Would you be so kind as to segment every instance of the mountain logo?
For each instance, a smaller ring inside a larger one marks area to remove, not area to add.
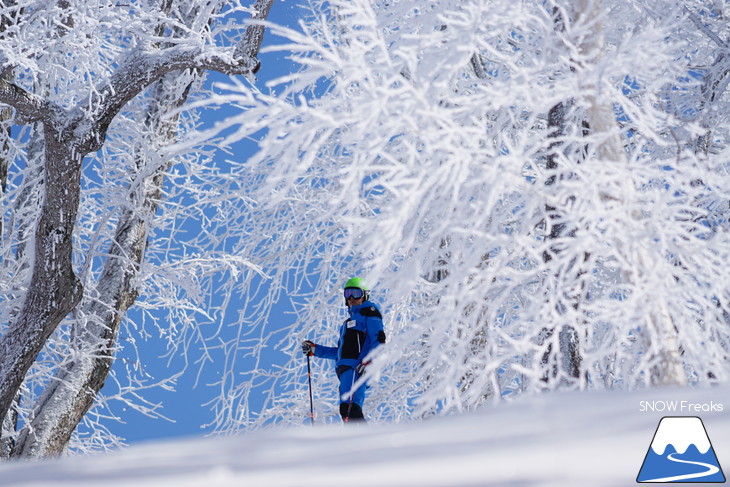
[[[698,417],[664,417],[660,421],[644,460],[636,480],[639,483],[677,482],[700,483],[724,483],[726,480],[702,420]]]

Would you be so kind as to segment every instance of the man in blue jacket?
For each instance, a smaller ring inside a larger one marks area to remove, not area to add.
[[[363,362],[373,350],[385,341],[382,316],[377,306],[369,300],[369,286],[360,278],[356,277],[348,280],[344,286],[344,296],[350,317],[341,325],[337,347],[320,346],[306,339],[301,345],[304,355],[326,358],[335,360],[335,368],[340,384],[339,388],[340,398],[340,415],[344,421],[365,421],[362,409],[367,385],[363,384],[351,393],[353,385],[363,373],[369,362]]]

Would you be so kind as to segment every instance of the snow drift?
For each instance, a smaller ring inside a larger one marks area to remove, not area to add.
[[[730,396],[730,386],[707,389],[670,389],[625,393],[558,393],[535,396],[470,413],[401,424],[372,424],[366,427],[323,426],[276,429],[229,437],[199,438],[143,444],[109,454],[63,458],[55,461],[0,464],[0,478],[4,487],[78,487],[95,486],[214,487],[315,485],[320,486],[489,486],[512,487],[535,486],[632,486],[663,413],[640,411],[640,401],[688,400],[694,403],[724,403]],[[716,412],[701,416],[721,464],[730,464],[730,417]]]

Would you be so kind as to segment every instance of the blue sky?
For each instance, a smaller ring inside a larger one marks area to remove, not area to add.
[[[191,364],[187,373],[181,376],[174,391],[155,389],[145,392],[145,398],[154,403],[165,403],[161,413],[175,422],[149,418],[131,409],[123,409],[117,404],[112,412],[122,418],[124,422],[108,421],[107,426],[112,432],[122,437],[130,444],[154,439],[205,434],[211,430],[201,430],[202,425],[213,420],[212,414],[208,407],[201,405],[212,397],[213,391],[204,384],[217,380],[215,364],[207,366],[204,374],[198,379],[196,366]],[[157,378],[168,376],[172,372],[179,370],[183,362],[180,356],[170,362],[162,357],[166,352],[164,342],[154,335],[146,342],[136,342],[143,357],[146,372]],[[257,76],[257,84],[262,90],[267,81],[292,71],[295,67],[284,52],[272,52],[259,55],[262,64]],[[270,22],[295,28],[301,12],[301,0],[276,0],[269,15]],[[226,165],[226,160],[235,159],[240,161],[247,159],[256,146],[249,141],[243,141],[231,147],[233,154],[219,153],[216,158],[217,164]],[[223,108],[205,111],[202,122],[207,125],[239,112],[237,108]],[[209,87],[219,82],[227,82],[229,77],[216,73],[209,73],[208,78]],[[263,47],[285,42],[267,31],[264,38]],[[277,319],[284,319],[289,303],[281,303],[280,309],[276,310]],[[121,375],[125,374],[121,361],[117,360],[113,366]],[[128,315],[134,319],[134,307]]]

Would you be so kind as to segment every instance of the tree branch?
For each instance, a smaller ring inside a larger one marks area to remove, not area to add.
[[[72,357],[67,366],[59,370],[36,404],[31,426],[23,428],[13,457],[46,457],[60,454],[80,421],[92,405],[104,384],[112,365],[120,325],[127,311],[135,302],[138,292],[135,282],[144,257],[149,229],[148,217],[154,214],[162,197],[165,167],[159,168],[139,185],[139,190],[131,190],[131,207],[123,211],[99,279],[95,287],[78,306],[72,336]],[[180,107],[187,99],[188,89],[197,75],[193,73],[187,76],[169,75],[155,83],[153,99],[148,108],[146,124],[153,129],[145,144],[174,143],[176,136],[177,116],[166,119],[164,115]],[[138,169],[145,167],[148,161],[138,160]],[[181,97],[178,87],[188,84]]]
[[[86,151],[93,152],[100,148],[110,123],[116,115],[128,102],[154,82],[170,72],[188,69],[196,69],[217,71],[229,75],[253,73],[258,69],[259,61],[254,57],[249,57],[248,53],[241,56],[227,56],[218,52],[207,52],[197,47],[178,46],[154,52],[137,51],[125,59],[106,84],[97,89],[98,94],[77,117],[78,121],[86,120],[89,112],[98,112],[92,117],[98,122],[83,146]]]
[[[257,0],[254,6],[255,12],[252,17],[253,23],[247,27],[244,37],[238,44],[234,52],[234,57],[239,58],[245,58],[254,59],[257,55],[263,40],[265,28],[262,22],[266,19],[273,4],[273,0]],[[255,74],[258,69],[258,65],[251,71]]]
[[[263,35],[263,26],[258,23],[248,27],[243,39],[235,48],[226,51],[200,45],[180,44],[160,50],[136,50],[121,59],[111,76],[97,86],[84,104],[66,112],[40,97],[6,81],[0,80],[0,104],[7,104],[16,110],[15,123],[43,122],[44,128],[44,197],[38,221],[35,226],[32,276],[21,308],[0,338],[0,420],[5,418],[27,373],[48,339],[68,313],[80,304],[85,287],[75,274],[72,262],[73,232],[79,209],[81,169],[84,156],[102,147],[109,125],[128,102],[153,83],[169,73],[185,70],[215,70],[229,75],[254,73],[260,64],[256,58]],[[102,310],[92,309],[103,329],[103,333],[91,334],[103,348],[99,362],[92,364],[93,372],[89,389],[98,393],[112,363],[107,354],[113,349],[115,331],[124,312],[133,303],[136,296],[132,281],[143,255],[147,227],[131,214],[117,237],[118,243],[124,242],[127,251],[134,250],[130,267],[119,266],[112,258],[104,268],[120,280],[116,286],[107,286],[108,302]],[[51,450],[62,447],[81,416],[85,413],[93,398],[89,396],[80,404],[79,416],[67,417],[60,429],[50,428],[49,433],[61,435]],[[254,20],[264,20],[273,0],[257,0]],[[42,399],[63,398],[51,390]],[[22,441],[32,451],[39,443]]]
[[[728,48],[728,43],[721,40],[719,36],[712,31],[709,27],[702,23],[698,16],[685,7],[684,9],[687,13],[689,18],[703,33],[720,47],[723,48]]]
[[[51,117],[52,112],[50,106],[46,100],[34,94],[29,92],[18,86],[5,80],[0,79],[0,103],[13,107],[16,111],[15,122],[22,124],[30,123]]]

